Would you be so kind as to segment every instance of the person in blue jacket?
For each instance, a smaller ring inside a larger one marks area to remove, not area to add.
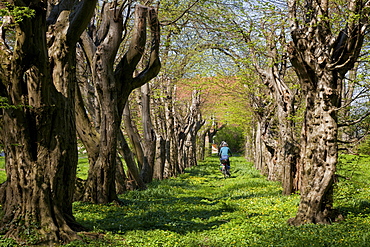
[[[224,141],[222,141],[220,146],[221,146],[220,150],[219,151],[219,155],[221,163],[223,163],[222,160],[226,160],[226,164],[228,169],[230,169],[230,162],[229,157],[233,156],[232,155],[230,148],[229,148],[227,143]]]

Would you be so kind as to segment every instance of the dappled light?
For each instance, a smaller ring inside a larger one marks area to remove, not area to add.
[[[105,241],[111,246],[225,246],[225,242],[233,243],[230,246],[267,246],[271,245],[296,246],[307,246],[307,241],[313,246],[365,246],[369,238],[367,231],[370,220],[368,213],[370,203],[366,199],[370,194],[369,188],[358,190],[358,186],[370,177],[370,173],[365,166],[370,157],[359,162],[362,172],[352,181],[339,182],[336,198],[341,198],[335,206],[344,214],[345,220],[339,223],[334,223],[330,225],[315,225],[311,224],[299,227],[289,226],[286,221],[295,214],[300,195],[282,196],[280,183],[268,181],[242,157],[233,158],[231,160],[231,178],[225,179],[219,170],[216,158],[209,158],[195,167],[186,169],[185,173],[175,178],[152,182],[146,191],[131,191],[120,196],[123,206],[117,206],[113,204],[100,205],[78,202],[74,204],[74,211],[78,221],[82,224],[89,227],[92,231],[106,234]],[[350,193],[358,191],[352,198],[343,198],[344,193]],[[338,172],[347,172],[348,166]],[[95,246],[93,241],[90,246]]]
[[[370,1],[348,0],[308,1],[294,0],[180,0],[141,1],[113,0],[40,0],[28,1],[0,0],[0,246],[139,246],[221,247],[234,246],[368,246],[370,236],[368,232],[370,207],[369,171],[370,139],[370,60],[368,32]]]

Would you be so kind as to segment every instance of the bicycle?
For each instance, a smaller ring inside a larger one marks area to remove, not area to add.
[[[218,152],[220,159],[220,169],[222,173],[223,173],[225,178],[230,177],[230,164],[229,157],[233,155],[232,154],[229,148],[227,143],[224,141],[222,141],[220,146],[219,153]]]
[[[221,171],[224,176],[224,178],[226,178],[230,177],[230,166],[226,163],[222,163],[222,162],[221,160],[220,169]]]

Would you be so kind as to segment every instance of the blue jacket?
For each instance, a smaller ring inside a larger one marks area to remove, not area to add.
[[[231,149],[230,151],[229,147],[225,146],[223,148],[222,146],[219,152],[219,155],[221,159],[228,159],[231,155],[232,157]]]

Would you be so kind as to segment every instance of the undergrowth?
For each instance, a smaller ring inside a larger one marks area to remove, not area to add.
[[[345,217],[344,221],[330,225],[318,225],[310,224],[298,227],[289,226],[286,221],[295,215],[299,201],[299,195],[282,196],[280,183],[268,181],[257,171],[241,157],[232,157],[232,178],[224,179],[218,168],[217,158],[210,158],[175,178],[151,183],[146,191],[132,191],[120,196],[124,206],[120,207],[113,205],[95,205],[79,202],[74,205],[75,215],[78,221],[95,232],[105,234],[104,238],[97,241],[90,241],[89,246],[210,246],[214,247],[223,246],[367,246],[370,239],[368,229],[370,221],[369,212],[369,192],[368,179],[370,174],[366,165],[369,160],[368,156],[362,159],[346,156],[339,165],[339,181],[336,186],[335,207],[341,211]],[[81,243],[72,243],[67,246],[80,246]]]
[[[369,181],[370,171],[367,166],[370,161],[370,156],[342,156],[338,165],[338,181],[335,188],[335,206],[344,216],[345,220],[331,225],[318,225],[310,224],[297,227],[287,225],[287,219],[295,216],[299,201],[299,195],[282,196],[280,183],[268,181],[241,157],[231,157],[231,178],[224,179],[218,168],[217,158],[210,158],[187,170],[176,178],[152,182],[145,191],[131,191],[119,196],[124,206],[118,206],[114,204],[100,205],[78,202],[74,203],[74,214],[78,222],[90,229],[90,234],[80,233],[84,240],[71,243],[65,246],[210,246],[214,247],[223,246],[352,246],[369,246],[370,236],[368,229],[370,221]]]

